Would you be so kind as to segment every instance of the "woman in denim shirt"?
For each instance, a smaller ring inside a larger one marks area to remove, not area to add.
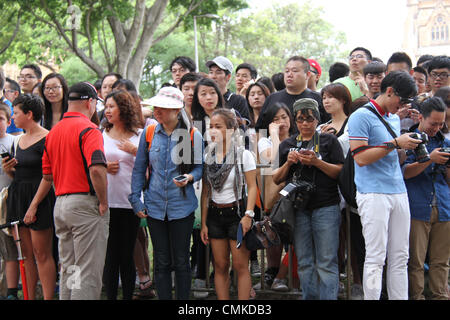
[[[175,271],[177,299],[189,299],[191,280],[191,271],[189,261],[189,248],[194,219],[194,212],[198,205],[192,183],[199,180],[202,176],[202,165],[203,141],[200,133],[196,130],[191,137],[192,126],[188,116],[183,109],[183,94],[178,89],[171,87],[164,87],[149,101],[154,107],[154,115],[159,123],[155,129],[150,151],[147,150],[146,132],[150,126],[144,130],[140,140],[132,176],[131,191],[129,199],[135,213],[141,218],[147,218],[154,251],[155,275],[156,288],[159,299],[172,299],[172,284],[171,273],[173,264]],[[146,189],[146,177],[147,167],[151,168],[149,185]],[[173,178],[183,174],[187,179],[179,182]],[[141,193],[144,188],[144,204],[141,199]]]

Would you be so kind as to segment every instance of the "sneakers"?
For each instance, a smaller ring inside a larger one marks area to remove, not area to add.
[[[353,284],[351,288],[351,300],[364,300],[364,294],[362,286],[359,284]]]
[[[206,289],[206,281],[201,279],[195,279],[194,282],[192,289],[194,296],[197,299],[205,299],[208,297],[209,293],[206,291],[196,291],[196,289]]]
[[[287,292],[289,289],[287,285],[287,280],[285,279],[281,279],[275,278],[272,284],[271,289],[275,291],[283,292]]]
[[[250,272],[253,277],[257,277],[261,276],[261,270],[259,265],[258,260],[252,260],[250,264]]]

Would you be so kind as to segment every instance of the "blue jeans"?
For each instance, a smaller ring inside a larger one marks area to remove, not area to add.
[[[162,300],[172,300],[172,284],[171,271],[175,270],[176,292],[176,298],[179,300],[188,300],[190,295],[191,283],[192,278],[189,260],[190,256],[190,238],[192,233],[194,220],[194,213],[184,218],[168,221],[162,221],[148,217],[148,224],[154,252],[155,278],[155,284],[158,298]]]
[[[338,204],[316,209],[311,211],[305,210],[298,210],[296,214],[294,236],[294,241],[295,251],[298,262],[298,272],[304,300],[336,300],[338,295],[339,282],[338,261],[337,253],[339,242],[339,232],[341,216]]]

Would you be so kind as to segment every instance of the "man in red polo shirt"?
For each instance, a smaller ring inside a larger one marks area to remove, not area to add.
[[[55,232],[59,240],[59,256],[61,265],[60,288],[60,300],[93,300],[101,298],[102,278],[109,231],[109,213],[107,197],[107,185],[106,160],[104,155],[102,134],[93,123],[89,120],[95,111],[98,98],[95,87],[86,82],[74,84],[69,90],[69,103],[68,110],[61,121],[53,127],[47,137],[42,161],[43,167],[43,180],[29,210],[34,209],[54,182],[57,199],[54,210]]]

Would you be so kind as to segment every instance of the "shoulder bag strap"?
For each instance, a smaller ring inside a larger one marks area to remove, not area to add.
[[[397,136],[390,126],[377,111],[372,108],[368,106],[364,106],[365,108],[369,110],[376,115],[383,124],[387,129],[388,131],[394,139],[397,137]]]

